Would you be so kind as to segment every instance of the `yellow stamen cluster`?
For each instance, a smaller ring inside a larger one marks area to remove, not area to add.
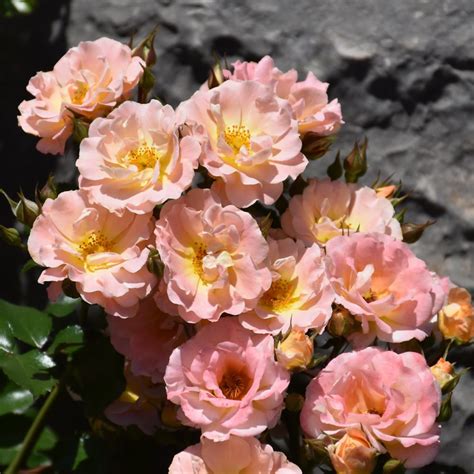
[[[250,147],[250,140],[251,136],[248,128],[242,125],[232,125],[225,128],[224,134],[224,138],[226,142],[233,150],[235,154],[239,153],[242,146],[245,146],[248,150]]]
[[[73,93],[71,95],[71,102],[76,105],[78,105],[82,104],[87,93],[89,89],[88,83],[80,81],[77,81],[74,87]]]
[[[370,289],[363,295],[363,299],[367,302],[369,303],[377,300],[377,294],[371,289]]]
[[[147,145],[141,145],[134,149],[129,151],[125,156],[124,161],[129,164],[137,167],[140,172],[148,168],[154,168],[157,162],[161,157],[161,153],[156,147]]]
[[[206,246],[202,243],[195,243],[193,247],[194,251],[194,255],[192,258],[192,263],[194,268],[194,272],[198,274],[200,278],[202,278],[204,273],[202,261],[205,256],[207,255],[207,251]]]
[[[219,386],[223,394],[227,399],[236,400],[241,400],[248,391],[250,387],[251,383],[251,379],[245,371],[230,370],[225,373],[220,381]]]
[[[79,245],[79,250],[83,258],[86,258],[88,255],[101,252],[107,252],[111,250],[112,244],[103,234],[100,230],[91,232]]]
[[[281,278],[281,279],[274,281],[269,289],[262,296],[260,300],[260,304],[272,311],[277,312],[285,310],[292,304],[294,289],[294,284],[289,280]]]

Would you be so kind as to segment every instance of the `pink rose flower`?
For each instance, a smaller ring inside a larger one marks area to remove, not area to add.
[[[220,442],[214,442],[203,437],[200,443],[189,447],[175,456],[169,468],[169,474],[215,474],[228,473],[251,474],[301,474],[301,469],[293,463],[289,462],[283,453],[274,451],[271,446],[262,444],[255,438],[243,438],[232,436],[227,440]]]
[[[260,298],[255,309],[240,316],[240,320],[243,326],[258,333],[269,333],[275,335],[281,332],[286,333],[291,327],[304,330],[313,329],[321,333],[329,320],[332,312],[332,304],[335,296],[326,273],[325,258],[316,244],[306,249],[303,242],[286,239],[269,241],[269,257],[272,274],[272,285]]]
[[[331,440],[342,438],[346,432],[354,428],[363,431],[371,445],[380,453],[388,452],[391,456],[404,462],[407,468],[421,467],[432,462],[437,453],[439,445],[439,427],[436,422],[440,407],[441,399],[440,390],[423,356],[413,352],[407,352],[400,354],[371,347],[357,352],[344,353],[335,358],[310,383],[307,388],[305,404],[301,413],[301,426],[307,435],[332,444]]]
[[[152,295],[140,302],[139,308],[135,317],[125,319],[112,316],[107,316],[111,342],[115,349],[126,357],[129,361],[130,370],[134,375],[150,377],[153,383],[162,382],[165,371],[172,351],[186,340],[183,324],[180,319],[167,315],[158,309]]]
[[[35,220],[28,242],[28,250],[33,260],[40,265],[47,267],[40,276],[39,283],[52,282],[54,291],[67,278],[75,283],[77,290],[85,301],[91,304],[99,304],[111,315],[123,317],[133,317],[138,309],[139,301],[149,295],[156,283],[156,277],[147,270],[146,263],[149,251],[146,247],[152,234],[153,221],[148,214],[140,216],[126,211],[120,216],[110,213],[106,208],[91,204],[82,190],[62,192],[55,200],[48,199],[44,204],[41,215]]]
[[[164,265],[164,282],[169,300],[178,306],[179,315],[188,322],[195,323],[202,319],[217,321],[224,312],[236,315],[254,308],[259,298],[271,286],[271,275],[266,263],[268,252],[268,246],[256,222],[251,215],[231,205],[223,206],[216,201],[209,190],[194,189],[176,201],[167,202],[162,209],[156,227],[157,247]]]
[[[304,171],[308,162],[301,152],[301,142],[297,129],[297,122],[291,118],[291,109],[288,102],[275,96],[271,88],[254,81],[237,82],[227,81],[218,87],[208,91],[198,91],[190,99],[179,106],[178,110],[183,112],[189,120],[195,122],[201,126],[198,133],[202,141],[203,151],[201,157],[201,162],[211,175],[222,183],[221,191],[230,202],[238,207],[247,207],[257,201],[272,205],[283,192],[283,182],[289,177],[294,179]]]
[[[104,414],[110,421],[120,426],[126,427],[132,425],[137,426],[140,430],[149,435],[152,435],[160,425],[159,410],[162,406],[166,396],[164,386],[152,383],[151,378],[135,375],[131,372],[128,362],[125,367],[124,373],[127,385],[125,390],[118,399],[113,402],[105,409]]]
[[[179,416],[184,424],[201,428],[204,436],[215,441],[227,440],[232,435],[247,437],[259,434],[267,428],[275,426],[281,413],[285,390],[289,383],[289,373],[274,360],[274,342],[271,336],[257,335],[241,327],[236,318],[227,317],[214,324],[205,325],[195,336],[173,351],[165,375],[168,399],[181,407]]]
[[[115,212],[125,209],[140,214],[151,212],[155,206],[168,200],[178,198],[191,183],[201,150],[198,140],[191,136],[181,136],[186,131],[183,122],[169,105],[163,106],[156,99],[145,105],[126,101],[105,118],[98,118],[91,124],[88,137],[82,141],[77,166],[81,174],[80,187],[88,192],[91,200],[104,206]]]
[[[390,201],[382,196],[378,196],[372,188],[359,186],[338,181],[312,179],[301,195],[296,195],[290,200],[288,209],[284,213],[281,220],[282,229],[290,236],[302,240],[307,246],[316,242],[322,246],[334,237],[355,232],[377,232],[390,235],[397,239],[402,240],[402,234],[400,224],[394,217],[395,211]]]
[[[358,233],[348,236],[336,237],[327,244],[326,251],[333,264],[329,266],[330,278],[336,294],[336,302],[348,310],[361,324],[361,331],[353,333],[347,337],[357,348],[371,344],[376,337],[382,341],[398,343],[412,339],[422,340],[430,334],[433,325],[431,319],[441,307],[443,299],[443,291],[438,281],[427,268],[425,263],[414,255],[407,245],[383,234],[365,234]]]
[[[132,57],[130,47],[106,37],[93,41],[81,42],[77,47],[73,47],[60,59],[51,72],[40,72],[30,80],[27,89],[35,98],[22,102],[19,107],[19,124],[25,132],[41,137],[36,148],[43,153],[63,154],[66,140],[72,133],[74,116],[82,117],[89,121],[97,117],[105,115],[120,102],[127,99],[143,74],[144,62],[140,57]]]
[[[329,84],[319,81],[313,73],[309,72],[305,80],[298,82],[298,74],[296,70],[292,69],[284,73],[275,67],[273,59],[269,56],[265,56],[257,63],[236,61],[233,65],[233,72],[224,70],[224,77],[236,81],[243,81],[254,80],[272,87],[277,96],[288,101],[291,105],[294,118],[298,121],[299,132],[303,135],[309,131],[323,137],[337,132],[343,122],[340,105],[337,98],[328,103],[327,91]]]

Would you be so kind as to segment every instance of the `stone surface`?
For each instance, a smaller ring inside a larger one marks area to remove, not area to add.
[[[295,67],[302,73],[312,70],[320,79],[330,82],[330,96],[340,98],[346,123],[335,146],[348,153],[354,140],[368,136],[371,168],[367,183],[378,174],[402,180],[405,189],[410,191],[408,219],[418,222],[436,218],[437,224],[429,229],[414,249],[436,272],[449,275],[455,283],[474,290],[474,159],[474,2],[470,0],[402,0],[395,2],[372,0],[258,0],[73,0],[69,2],[49,1],[30,19],[21,19],[0,28],[8,43],[2,53],[1,83],[3,93],[8,90],[7,107],[2,107],[3,122],[0,149],[6,167],[2,168],[0,185],[12,191],[22,186],[28,192],[56,166],[57,158],[42,156],[34,151],[35,140],[20,133],[15,124],[15,107],[26,94],[23,88],[34,71],[50,67],[69,46],[105,35],[126,41],[134,31],[140,37],[159,24],[156,95],[174,105],[186,98],[206,79],[213,52],[226,56],[229,61],[239,58],[254,60],[271,53],[281,69]],[[473,379],[467,376],[454,397],[460,408],[443,432],[443,449],[439,457],[440,465],[423,472],[448,472],[443,466],[459,465],[467,472],[472,472],[473,432]],[[11,299],[31,299],[28,285],[13,279],[0,293]],[[333,151],[325,161],[314,163],[308,174],[324,170],[333,156]],[[19,258],[2,253],[9,268],[19,264]],[[60,160],[61,173],[71,168],[72,157]],[[472,357],[465,357],[464,362],[472,366]],[[7,208],[1,203],[2,216]]]

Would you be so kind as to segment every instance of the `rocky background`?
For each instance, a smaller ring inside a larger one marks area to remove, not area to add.
[[[33,15],[0,20],[0,125],[1,187],[12,194],[21,187],[31,197],[36,183],[44,183],[50,171],[63,180],[72,174],[74,157],[72,153],[64,158],[40,155],[35,149],[35,139],[22,133],[16,123],[16,107],[27,95],[25,88],[29,78],[38,70],[49,70],[69,46],[105,35],[127,42],[132,33],[141,38],[158,24],[155,95],[174,105],[186,98],[206,79],[213,52],[232,60],[239,58],[256,61],[265,54],[272,55],[280,69],[296,68],[303,74],[311,69],[320,79],[331,83],[330,96],[340,98],[346,123],[334,148],[348,153],[355,139],[369,138],[370,172],[366,182],[370,183],[379,170],[382,177],[391,175],[410,191],[408,220],[418,222],[434,219],[438,223],[426,231],[422,241],[414,246],[416,253],[427,261],[434,271],[451,277],[456,284],[474,291],[474,114],[474,2],[470,0],[257,0],[42,0]],[[437,464],[424,469],[425,473],[474,473],[474,377],[466,375],[454,396],[454,417],[443,429],[442,449]],[[11,301],[41,305],[44,300],[44,289],[32,284],[33,277],[19,273],[25,257],[17,251],[0,246],[2,281],[0,296]],[[473,366],[474,350],[461,350],[455,355],[460,364]],[[312,164],[307,175],[324,170],[334,155],[333,151],[325,160]],[[12,224],[7,206],[2,200],[0,207],[2,225]]]

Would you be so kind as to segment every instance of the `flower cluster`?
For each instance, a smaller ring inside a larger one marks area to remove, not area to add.
[[[298,473],[315,459],[308,452],[326,453],[316,458],[340,473],[371,473],[380,462],[399,462],[409,468],[426,465],[435,458],[439,444],[438,416],[443,402],[440,386],[422,354],[425,341],[442,338],[467,344],[474,335],[473,311],[469,293],[435,274],[410,250],[398,206],[398,187],[387,182],[370,187],[356,183],[366,170],[365,148],[355,147],[344,163],[345,181],[330,166],[329,178],[305,180],[302,175],[312,157],[304,149],[309,142],[326,150],[343,123],[339,101],[328,99],[327,86],[311,72],[300,82],[296,70],[282,72],[268,55],[257,63],[236,61],[231,70],[225,69],[175,109],[156,100],[132,101],[137,84],[141,100],[146,94],[141,78],[148,68],[143,49],[137,51],[104,37],[71,49],[50,72],[36,74],[27,88],[35,98],[20,104],[19,126],[40,138],[38,147],[41,152],[62,153],[77,119],[89,129],[77,152],[78,190],[66,191],[45,201],[31,229],[27,247],[33,260],[44,268],[39,283],[49,282],[50,300],[72,287],[85,303],[102,306],[108,323],[107,333],[114,348],[125,357],[125,391],[104,411],[109,420],[121,426],[136,425],[149,436],[158,430],[200,432],[200,441],[175,455],[169,473]],[[286,393],[306,380],[306,394]],[[308,450],[294,449],[295,435],[299,444],[306,438]],[[289,443],[274,443],[273,428]]]

